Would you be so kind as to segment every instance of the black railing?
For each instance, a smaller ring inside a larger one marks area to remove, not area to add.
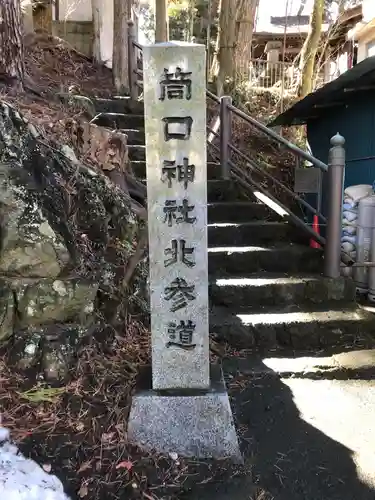
[[[266,196],[281,208],[295,224],[320,244],[324,246],[326,242],[325,238],[318,234],[300,217],[295,214],[290,208],[271,193],[271,186],[275,186],[288,197],[297,202],[310,214],[318,216],[320,226],[325,226],[327,222],[326,217],[288,186],[274,176],[255,159],[248,154],[240,150],[232,141],[233,115],[253,126],[259,131],[264,133],[268,138],[284,146],[295,156],[296,160],[306,160],[324,172],[328,170],[327,165],[301,149],[232,105],[231,97],[227,96],[220,98],[207,90],[207,97],[219,106],[216,119],[212,119],[211,126],[207,126],[208,134],[218,139],[219,146],[212,140],[208,140],[208,145],[221,164],[222,174],[223,179],[235,178],[245,189],[253,191],[255,189]],[[258,183],[254,178],[254,174],[259,178]],[[220,127],[216,126],[216,121],[220,121]],[[220,129],[220,135],[215,129]]]
[[[220,164],[222,178],[227,180],[234,179],[245,189],[254,192],[259,191],[286,213],[291,221],[309,236],[323,246],[325,251],[324,274],[329,277],[336,277],[340,276],[341,248],[341,213],[345,160],[344,139],[338,135],[331,139],[332,147],[329,152],[329,166],[297,146],[234,106],[231,97],[227,96],[219,97],[207,90],[207,98],[213,102],[217,107],[210,123],[207,127],[208,137],[207,143],[211,153]],[[243,121],[265,135],[267,139],[287,149],[294,159],[296,167],[303,161],[311,162],[312,168],[316,168],[325,173],[328,184],[328,214],[327,219],[318,209],[314,207],[282,181],[277,178],[257,159],[252,158],[248,152],[244,152],[232,141],[233,117]],[[129,62],[129,77],[130,95],[133,100],[138,100],[143,89],[142,56],[142,47],[136,40],[133,23],[129,23],[128,38]],[[299,216],[271,190],[276,187],[278,192],[300,205],[307,213],[318,217],[320,226],[326,226],[326,237],[321,236],[304,220],[304,216]]]

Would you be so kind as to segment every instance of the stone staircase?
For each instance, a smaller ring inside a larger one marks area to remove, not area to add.
[[[208,168],[208,218],[210,313],[210,331],[218,339],[224,339],[237,348],[249,348],[264,351],[312,351],[341,349],[346,346],[359,349],[373,346],[372,333],[375,327],[375,316],[356,305],[354,285],[347,279],[330,280],[321,276],[323,255],[321,250],[309,248],[307,238],[296,228],[252,194],[246,193],[234,182],[220,180],[220,166],[209,157]],[[129,156],[135,176],[145,182],[145,150],[144,119],[140,105],[135,107],[128,98],[110,100],[98,99],[95,103],[97,112],[104,113],[97,119],[96,124],[121,129],[128,137]]]

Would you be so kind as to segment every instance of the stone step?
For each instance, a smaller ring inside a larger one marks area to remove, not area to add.
[[[223,277],[227,277],[242,276],[251,273],[262,271],[278,273],[320,273],[323,269],[322,251],[318,249],[313,249],[306,246],[287,243],[270,247],[244,246],[235,247],[230,245],[208,249],[208,261],[210,274]]]
[[[284,241],[297,241],[299,234],[292,226],[284,222],[253,221],[239,224],[231,223],[217,223],[208,225],[208,241],[210,247],[222,247],[226,245],[239,246],[263,246],[277,242]]]
[[[220,179],[213,179],[208,182],[208,200],[210,203],[217,202],[225,202],[248,201],[256,201],[255,197],[251,194],[247,195],[235,181],[226,180]]]
[[[278,378],[324,380],[349,380],[347,379],[371,380],[375,379],[375,349],[363,349],[355,344],[352,349],[341,352],[342,348],[335,352],[335,349],[325,349],[325,353],[314,353],[292,351],[288,353],[284,351],[282,357],[269,355],[266,359],[259,353],[241,353],[241,356],[227,356],[222,362],[224,372],[237,377],[239,373],[252,376],[266,375]],[[375,337],[372,344],[375,345]]]
[[[207,176],[209,180],[221,180],[221,175],[220,164],[213,162],[207,162]],[[133,160],[132,163],[132,167],[134,171],[136,177],[140,179],[146,179],[146,164],[145,160]],[[131,144],[131,142],[129,139],[128,143]]]
[[[143,128],[144,120],[144,116],[142,115],[119,113],[101,113],[92,121],[97,125],[113,129],[129,129],[133,128],[135,129],[139,129]]]
[[[128,151],[129,159],[131,162],[136,161],[140,161],[145,162],[146,156],[145,148],[147,148],[143,145],[132,145],[128,144]]]
[[[254,348],[267,351],[272,350],[293,349],[298,350],[321,349],[331,346],[347,346],[360,345],[364,348],[374,342],[375,316],[352,303],[338,305],[337,302],[326,302],[320,306],[300,306],[265,307],[263,312],[234,314],[230,313],[228,308],[213,308],[210,317],[210,332],[219,339],[224,339],[237,348]]]
[[[141,145],[139,146],[144,146],[145,144],[144,134],[138,129],[136,128],[127,128],[125,129],[118,129],[118,131],[126,135],[127,137],[127,143],[129,147],[129,145],[136,146]]]
[[[208,203],[215,203],[219,201],[226,201],[235,202],[242,199],[243,200],[245,196],[241,191],[238,185],[237,185],[232,181],[214,179],[212,180],[208,180],[207,185],[207,193]],[[145,178],[139,180],[145,184],[146,184]],[[133,160],[132,163],[133,166]]]
[[[262,203],[243,201],[237,202],[219,202],[208,204],[208,219],[210,223],[216,222],[223,223],[227,222],[242,223],[256,220],[273,221],[280,220],[280,216],[273,211],[268,207]]]
[[[226,278],[220,277],[216,279],[211,276],[209,288],[211,303],[216,305],[228,307],[234,312],[240,312],[247,309],[255,312],[262,310],[264,306],[291,305],[298,303],[299,305],[311,303],[318,304],[328,301],[342,301],[349,302],[355,300],[355,286],[353,282],[344,278],[334,279],[329,279],[319,275],[272,273],[260,272],[244,277]]]
[[[111,98],[103,98],[95,97],[91,99],[95,107],[97,113],[131,113],[132,111],[131,98],[128,96],[118,96]]]

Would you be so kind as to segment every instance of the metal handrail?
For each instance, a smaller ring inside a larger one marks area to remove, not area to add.
[[[298,201],[314,215],[317,215],[321,219],[323,223],[326,223],[327,221],[323,214],[313,207],[296,193],[290,189],[280,181],[265,170],[264,170],[252,159],[236,147],[229,143],[229,148],[235,153],[239,156],[246,161],[251,170],[253,170],[262,175],[273,182],[279,187],[289,194],[292,198]]]
[[[341,210],[343,186],[343,177],[345,161],[344,139],[338,135],[332,138],[331,142],[332,146],[329,153],[330,161],[328,165],[308,153],[234,106],[229,96],[218,97],[207,89],[206,96],[221,107],[215,119],[218,126],[215,130],[207,125],[207,130],[212,138],[219,140],[219,145],[213,143],[210,138],[207,142],[208,146],[216,153],[220,161],[223,180],[233,178],[246,189],[257,190],[265,195],[287,213],[290,220],[321,245],[325,247],[325,276],[336,277],[340,276],[341,246]],[[284,146],[297,157],[301,158],[311,163],[313,167],[328,173],[328,179],[330,187],[329,200],[329,214],[328,219],[297,194],[267,171],[255,160],[232,144],[232,115],[235,115],[262,132],[274,141]],[[326,239],[315,232],[304,220],[294,213],[270,192],[266,187],[255,180],[249,175],[251,171],[262,176],[276,185],[313,214],[318,216],[323,223],[327,225],[327,234]],[[143,73],[138,67],[137,49],[142,53],[143,48],[136,40],[133,23],[129,21],[128,30],[128,48],[130,97],[133,101],[139,99],[139,89],[143,88]],[[233,154],[238,156],[247,163],[248,173],[231,159]]]
[[[328,170],[328,166],[324,163],[298,147],[294,144],[282,137],[271,129],[262,124],[253,118],[232,105],[228,105],[228,109],[236,115],[249,123],[259,130],[260,130],[277,142],[282,144],[295,154],[310,162],[316,167],[320,169],[325,172]]]
[[[206,93],[207,97],[208,97],[212,100],[219,104],[220,104],[220,98],[211,92],[207,89],[206,88]]]

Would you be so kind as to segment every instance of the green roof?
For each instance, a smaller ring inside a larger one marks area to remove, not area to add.
[[[325,111],[329,108],[345,104],[353,95],[353,93],[368,91],[372,89],[375,91],[375,56],[372,56],[355,65],[352,69],[348,70],[336,79],[320,88],[316,91],[307,95],[305,98],[299,101],[286,111],[276,117],[273,121],[268,124],[269,127],[280,126],[301,125],[312,119],[317,118]]]

